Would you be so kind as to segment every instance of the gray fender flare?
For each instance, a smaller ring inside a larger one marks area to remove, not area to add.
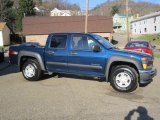
[[[109,80],[108,81],[109,74],[109,70],[111,66],[112,63],[115,62],[124,62],[134,64],[137,68],[138,70],[143,69],[141,64],[142,63],[138,62],[139,61],[134,58],[129,57],[117,56],[113,56],[109,58],[107,63],[106,65],[105,74],[107,83]]]
[[[45,72],[45,67],[41,56],[40,55],[40,54],[34,52],[26,51],[21,51],[18,56],[18,65],[20,68],[20,61],[23,56],[26,56],[35,58],[38,62],[41,68],[41,70],[44,70]]]

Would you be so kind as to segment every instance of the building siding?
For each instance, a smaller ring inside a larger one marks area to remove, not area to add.
[[[3,36],[3,45],[9,45],[10,43],[10,29],[6,26],[5,26],[2,32]]]
[[[26,35],[26,42],[37,42],[40,43],[43,47],[46,43],[46,41],[48,37],[48,35]]]
[[[138,34],[136,35],[145,34],[155,34],[160,33],[160,14],[159,16],[147,18],[145,19],[133,22],[131,22],[131,30],[132,34]]]
[[[110,33],[94,33],[108,39],[110,42],[112,38],[112,34]]]
[[[0,46],[3,46],[3,35],[1,30],[0,33]]]

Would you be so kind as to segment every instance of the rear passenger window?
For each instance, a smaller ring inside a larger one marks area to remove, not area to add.
[[[67,35],[54,35],[52,38],[51,42],[50,47],[51,48],[64,49],[66,47]]]

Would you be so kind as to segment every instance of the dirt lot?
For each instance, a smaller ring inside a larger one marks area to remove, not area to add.
[[[156,120],[160,119],[160,79],[160,73],[155,77],[153,82],[149,85],[143,88],[139,88],[132,93],[120,93],[115,91],[111,88],[110,84],[100,80],[89,78],[85,78],[73,76],[64,76],[64,75],[59,78],[52,76],[45,76],[43,80],[35,82],[31,82],[24,80],[22,74],[18,72],[17,66],[11,66],[6,63],[0,63],[0,119],[3,120],[52,120],[108,120],[129,120],[133,119],[146,120],[152,120],[152,118]],[[155,64],[159,72],[160,68],[159,63],[160,59],[155,59]]]

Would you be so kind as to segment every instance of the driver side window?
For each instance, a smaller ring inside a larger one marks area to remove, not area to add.
[[[76,35],[72,36],[72,49],[77,50],[92,50],[93,45],[96,45],[95,41],[90,37],[83,35]]]

